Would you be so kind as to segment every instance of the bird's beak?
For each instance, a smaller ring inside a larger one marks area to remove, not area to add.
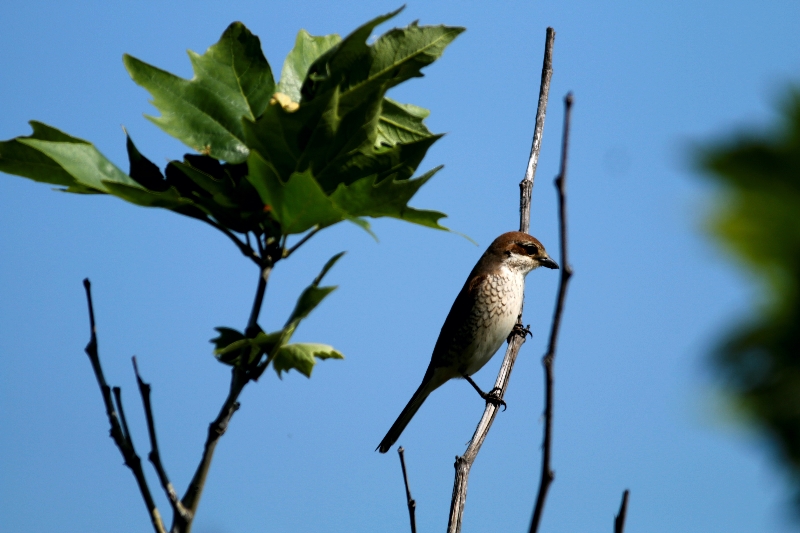
[[[559,265],[552,259],[548,256],[546,256],[538,259],[540,266],[543,266],[547,268],[554,269],[558,269]]]

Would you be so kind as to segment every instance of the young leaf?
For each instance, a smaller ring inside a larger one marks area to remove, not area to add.
[[[287,95],[291,101],[299,103],[301,99],[301,88],[312,63],[332,47],[341,41],[341,37],[337,34],[322,36],[312,36],[305,30],[301,29],[297,34],[295,45],[285,59],[281,73],[280,81],[276,88],[276,92]]]
[[[316,363],[315,358],[322,359],[345,359],[342,354],[329,345],[312,343],[296,343],[283,346],[278,350],[272,362],[273,366],[279,377],[281,377],[281,372],[287,372],[292,369],[295,369],[302,374],[309,378]]]
[[[330,259],[326,263],[320,273],[306,289],[301,293],[295,307],[285,325],[284,330],[287,334],[282,342],[287,342],[301,321],[309,315],[313,310],[323,299],[337,288],[337,286],[319,287],[319,284],[327,273],[339,259],[343,256],[345,252],[341,252]]]
[[[149,91],[153,97],[153,105],[163,114],[159,117],[147,117],[166,132],[201,153],[234,163],[240,163],[246,160],[249,151],[244,142],[242,117],[254,120],[262,114],[274,92],[275,85],[271,69],[261,50],[260,41],[241,22],[234,22],[224,32],[219,42],[213,45],[202,55],[189,51],[195,76],[189,81],[152,66],[126,54],[123,59],[125,66],[135,82]]]

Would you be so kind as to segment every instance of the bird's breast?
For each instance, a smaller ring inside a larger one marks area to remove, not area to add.
[[[524,276],[505,268],[496,274],[488,275],[476,292],[473,308],[468,323],[467,329],[471,334],[466,335],[471,338],[463,356],[464,366],[463,371],[468,375],[472,375],[485,365],[498,350],[511,332],[521,309],[524,290]]]

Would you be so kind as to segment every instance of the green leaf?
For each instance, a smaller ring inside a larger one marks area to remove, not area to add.
[[[337,85],[341,87],[341,99],[345,112],[352,106],[358,105],[367,95],[377,90],[383,91],[411,78],[421,76],[421,69],[430,64],[441,56],[445,47],[466,29],[460,27],[436,26],[419,26],[415,22],[405,28],[391,30],[377,39],[371,47],[366,44],[367,39],[377,25],[395,16],[402,9],[377,18],[360,27],[323,55],[311,66],[302,91],[304,98],[312,98]]]
[[[287,56],[282,68],[280,81],[277,86],[276,92],[285,94],[294,102],[301,102],[301,88],[312,63],[332,47],[341,41],[341,37],[337,34],[322,36],[312,36],[305,30],[301,29],[297,35],[294,47]]]
[[[265,161],[258,153],[253,151],[248,161],[250,172],[248,178],[256,189],[265,205],[271,214],[281,225],[281,232],[286,235],[301,233],[315,226],[322,228],[343,220],[345,215],[325,194],[310,172],[293,173],[285,184],[280,179],[273,166]]]
[[[336,286],[318,287],[323,278],[338,260],[343,256],[345,252],[340,252],[327,261],[319,275],[313,281],[301,294],[284,328],[288,334],[285,338],[285,342],[287,342],[300,322],[305,318],[320,304],[323,299],[337,288]]]
[[[29,121],[33,129],[33,134],[27,137],[19,137],[0,143],[0,171],[28,178],[37,181],[61,186],[70,187],[78,185],[74,177],[70,174],[58,163],[36,148],[24,144],[23,140],[36,139],[44,141],[86,143],[86,141],[72,137],[56,129],[37,121]]]
[[[79,187],[87,188],[106,193],[111,192],[106,185],[107,183],[128,185],[135,187],[140,187],[137,183],[102,155],[92,144],[78,139],[67,141],[50,141],[33,138],[17,138],[19,142],[40,152],[57,164],[72,177]]]
[[[423,123],[423,120],[429,116],[430,111],[412,104],[402,104],[391,99],[384,98],[378,126],[378,132],[376,144],[391,146],[400,143],[409,143],[422,140],[433,135]]]
[[[375,18],[359,27],[341,41],[319,57],[309,68],[307,76],[301,89],[302,98],[310,101],[319,95],[345,83],[348,76],[353,76],[355,80],[359,80],[368,75],[370,59],[369,54],[369,46],[365,43],[376,27],[395,16],[404,9],[404,6],[392,12]]]
[[[254,120],[263,113],[275,89],[275,85],[271,69],[261,50],[260,40],[239,22],[234,22],[224,32],[219,42],[212,46],[202,55],[189,51],[195,77],[187,81],[126,54],[123,59],[125,66],[135,82],[149,91],[153,97],[153,105],[163,114],[159,117],[147,117],[166,132],[201,153],[234,163],[245,162],[249,151],[244,142],[242,117]]]
[[[283,346],[278,350],[272,363],[275,370],[280,378],[282,372],[287,372],[292,369],[296,370],[307,377],[310,378],[317,359],[344,359],[343,355],[331,346],[325,344],[307,343],[295,343]]]
[[[388,217],[396,218],[436,229],[448,230],[437,221],[447,215],[436,211],[418,210],[407,206],[408,202],[417,191],[423,185],[442,167],[435,168],[419,177],[414,179],[401,179],[387,178],[377,183],[377,176],[373,175],[359,180],[349,185],[340,185],[331,196],[332,201],[342,210],[353,216]]]
[[[222,363],[234,366],[243,365],[252,365],[265,354],[269,355],[278,347],[288,341],[284,330],[268,334],[261,331],[253,338],[249,338],[237,330],[225,327],[214,328],[219,332],[219,336],[210,341],[215,344],[214,355]]]

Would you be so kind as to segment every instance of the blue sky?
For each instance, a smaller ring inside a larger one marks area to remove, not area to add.
[[[716,388],[706,356],[726,330],[758,304],[754,286],[701,231],[715,192],[690,164],[692,145],[770,123],[784,86],[800,78],[800,5],[793,1],[553,2],[462,2],[414,2],[391,24],[448,24],[468,27],[424,77],[397,89],[390,96],[432,109],[430,130],[448,134],[430,150],[420,169],[446,165],[411,204],[448,213],[447,225],[479,242],[386,219],[374,222],[379,244],[352,225],[327,229],[273,274],[261,319],[266,329],[282,322],[299,292],[333,253],[349,250],[329,276],[340,288],[301,326],[296,339],[334,344],[348,359],[321,363],[310,380],[293,372],[280,380],[270,372],[242,395],[242,407],[219,446],[195,525],[195,533],[246,531],[408,531],[398,457],[372,451],[419,383],[447,310],[475,261],[494,237],[517,226],[518,191],[530,145],[546,26],[557,29],[553,85],[533,203],[532,231],[553,254],[558,254],[554,188],[564,93],[575,93],[569,184],[573,277],[556,366],[556,407],[553,465],[556,472],[541,531],[610,531],[622,490],[630,488],[629,532],[777,532],[791,530],[784,479],[766,444],[736,421]],[[152,384],[162,456],[175,486],[182,492],[196,466],[206,429],[227,392],[228,371],[210,356],[214,326],[244,327],[258,273],[221,234],[169,212],[139,208],[113,198],[68,196],[4,174],[0,178],[0,514],[8,531],[147,531],[150,526],[133,479],[109,438],[101,401],[84,349],[89,333],[81,280],[88,275],[94,286],[101,355],[109,382],[120,385],[141,456],[147,453],[147,437],[128,357],[137,353],[143,377]],[[160,165],[189,151],[141,116],[156,113],[121,65],[123,52],[188,78],[191,74],[186,48],[203,53],[232,21],[241,19],[259,38],[276,72],[301,27],[315,34],[346,33],[368,19],[399,6],[389,2],[53,2],[6,0],[0,22],[0,139],[29,134],[28,119],[40,120],[95,143],[111,160],[126,169],[123,124],[144,154]],[[523,531],[528,527],[539,473],[543,379],[540,367],[558,277],[552,270],[529,275],[525,312],[535,337],[524,345],[506,397],[510,408],[499,416],[472,471],[463,531]],[[445,529],[453,477],[453,456],[463,453],[483,406],[466,382],[450,382],[431,396],[398,442],[405,447],[420,532]],[[486,388],[495,379],[499,356],[474,378]]]

